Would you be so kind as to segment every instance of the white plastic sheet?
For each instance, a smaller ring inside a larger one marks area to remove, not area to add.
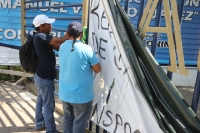
[[[124,50],[120,39],[113,21],[109,6],[106,0],[93,0],[90,4],[91,8],[90,12],[89,45],[93,48],[101,63],[102,71],[96,75],[94,75],[95,93],[95,97],[93,107],[94,107],[93,112],[92,121],[99,125],[103,128],[110,132],[115,133],[131,133],[139,131],[142,133],[159,133],[163,132],[160,128],[156,120],[154,115],[148,105],[139,89],[134,77]],[[108,96],[110,90],[110,97]]]

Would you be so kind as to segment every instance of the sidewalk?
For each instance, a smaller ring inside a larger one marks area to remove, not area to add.
[[[45,133],[44,131],[42,132],[35,132],[34,115],[35,117],[35,106],[36,96],[32,94],[29,90],[22,87],[18,87],[18,88],[8,85],[2,82],[0,82],[0,133]],[[177,87],[179,91],[182,95],[188,104],[191,105],[191,103],[193,92],[193,88],[191,87]],[[62,115],[59,113],[55,112],[54,114],[57,128],[58,131],[62,131]],[[198,118],[200,118],[200,106],[199,104],[197,114]]]
[[[27,89],[23,88],[16,88],[12,86],[10,86],[0,82],[0,133],[29,133],[27,132],[36,133],[44,133],[44,131],[42,132],[35,132],[34,115],[35,117],[35,106],[36,96],[31,93]],[[58,131],[62,131],[62,116],[59,114],[55,112],[54,114],[57,128]]]
[[[193,87],[185,87],[177,86],[177,88],[185,100],[188,104],[190,106],[191,106],[192,100],[194,89]],[[200,102],[199,102],[196,114],[199,119],[200,119]]]

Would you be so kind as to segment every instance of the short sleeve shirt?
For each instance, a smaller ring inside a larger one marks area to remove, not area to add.
[[[56,65],[55,57],[55,53],[54,53],[52,45],[49,44],[49,43],[53,37],[54,36],[52,36],[48,34],[43,33],[39,33],[35,35],[34,40],[34,46],[38,60],[39,60],[36,68],[36,72],[39,77],[46,79],[54,79],[55,77],[55,63]]]
[[[59,61],[60,65],[59,80],[59,98],[63,101],[71,103],[86,103],[92,100],[93,100],[94,96],[93,85],[93,71],[91,66],[95,65],[100,62],[92,49],[89,45],[85,44],[80,41],[76,41],[74,45],[74,51],[71,52],[73,41],[74,40],[67,40],[67,41],[63,43],[60,47],[59,52]]]

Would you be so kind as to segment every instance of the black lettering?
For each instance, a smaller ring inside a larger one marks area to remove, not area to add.
[[[158,38],[162,38],[162,37],[159,33]]]
[[[116,60],[116,56],[114,54],[114,62],[116,66],[119,70],[122,70],[122,68],[120,68],[117,64]],[[121,58],[121,53],[119,57],[119,63]]]
[[[116,133],[117,127],[119,125],[121,125],[122,127],[123,123],[121,116],[118,114],[116,114],[116,123],[115,128],[113,133]],[[119,123],[118,118],[120,118],[121,122],[121,124]]]
[[[111,31],[109,31],[110,38],[111,38],[111,34],[113,34],[113,32]]]
[[[142,133],[137,129],[133,132],[136,133]]]
[[[157,47],[161,47],[163,41],[158,41],[157,46]]]
[[[114,83],[115,79],[116,78],[114,78],[109,90],[106,100],[106,105],[108,103],[112,89],[113,89],[115,82]]]
[[[98,42],[97,37],[96,37],[94,32],[92,32],[93,44],[94,45],[96,43],[94,43],[96,40],[97,51],[95,51],[95,54],[98,54]],[[94,39],[95,39],[95,40],[94,41]]]
[[[124,125],[124,133],[126,133],[126,127],[128,124],[130,131],[130,133],[131,133],[131,128],[130,124],[126,122]]]
[[[164,41],[161,41],[160,46],[160,47],[164,47]]]
[[[103,19],[106,19],[105,12],[106,11],[104,11],[101,18],[101,28],[104,30],[108,30],[109,29],[109,25],[108,23],[108,27],[104,27],[102,26],[103,22],[102,23]]]
[[[97,113],[97,108],[98,104],[95,104],[94,110],[93,111],[91,117],[93,117],[95,113],[95,110]]]
[[[95,54],[99,54],[100,57],[105,60],[105,56],[104,58],[101,54],[101,50],[105,52],[106,51],[105,48],[101,47],[102,43],[103,42],[107,43],[108,41],[104,39],[100,38],[100,44],[99,46],[98,40],[94,32],[92,32],[93,44],[94,45],[96,41],[96,45],[97,51],[95,51]]]
[[[164,47],[169,47],[168,42],[166,40],[164,43]]]
[[[95,14],[97,16],[98,20],[98,30],[99,28],[99,16],[97,12],[95,12],[99,7],[99,2],[98,4],[95,8],[91,10],[91,14]]]
[[[97,108],[98,104],[96,104],[92,113],[92,118],[94,115],[96,110],[97,118],[97,124],[99,124],[101,120],[102,116],[105,106],[104,105],[101,111],[101,114],[99,120],[98,119],[98,115],[97,110],[98,112],[98,106]]]
[[[113,49],[114,51],[116,48],[116,46],[114,46]]]
[[[157,46],[158,47],[168,47],[168,42],[166,41],[158,41]]]
[[[106,58],[101,55],[101,51],[100,50],[103,50],[105,53],[105,48],[102,48],[101,46],[102,42],[101,44],[102,41],[106,43],[107,43],[107,40],[105,40],[101,38],[100,39],[100,43],[99,50],[99,55],[102,59],[106,60],[104,59]]]
[[[106,124],[104,119],[103,124],[106,128],[107,127],[110,126],[113,122],[111,116],[110,117],[109,113],[112,114],[112,113],[109,109],[108,111],[107,109],[106,114],[110,119],[111,123],[110,121],[110,124]]]
[[[127,68],[126,68],[123,73],[123,76],[126,72],[127,74]]]

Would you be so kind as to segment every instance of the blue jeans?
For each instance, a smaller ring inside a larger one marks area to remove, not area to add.
[[[53,79],[51,80],[40,78],[36,73],[34,78],[35,84],[38,88],[38,95],[36,103],[36,110],[35,115],[36,129],[39,129],[43,127],[44,125],[46,128],[46,133],[56,133],[56,127],[54,117],[55,104],[54,93],[55,88],[54,84],[54,80]]]
[[[92,109],[92,105],[93,101],[91,101],[87,103],[80,104],[68,103],[63,101],[62,103],[63,105],[64,116],[63,119],[63,127],[64,133],[85,133],[87,126],[87,122],[90,118]]]

